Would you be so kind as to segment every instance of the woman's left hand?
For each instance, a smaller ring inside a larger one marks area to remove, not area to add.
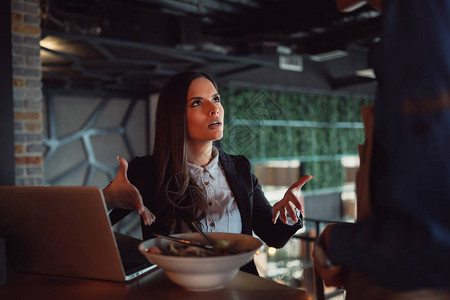
[[[296,215],[295,207],[303,213],[303,207],[301,202],[299,198],[300,190],[304,184],[308,181],[314,177],[310,175],[306,175],[301,177],[298,181],[291,185],[284,195],[283,199],[273,205],[273,220],[274,225],[279,217],[283,223],[287,224],[287,213],[294,222],[298,222],[297,213]]]

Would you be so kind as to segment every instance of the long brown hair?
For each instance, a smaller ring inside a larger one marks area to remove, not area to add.
[[[156,114],[154,155],[156,162],[158,180],[155,200],[158,208],[157,217],[169,231],[169,233],[180,231],[182,220],[190,227],[191,222],[198,222],[204,217],[207,206],[205,196],[189,175],[187,142],[188,138],[187,121],[187,99],[190,86],[193,80],[203,77],[211,81],[217,90],[216,82],[206,73],[195,71],[186,71],[175,75],[166,82],[159,96]]]

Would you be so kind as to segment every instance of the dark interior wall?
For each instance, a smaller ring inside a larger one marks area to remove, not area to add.
[[[14,132],[13,109],[12,73],[11,31],[11,5],[10,1],[0,1],[0,88],[0,99],[1,103],[0,116],[0,164],[1,168],[0,175],[0,185],[14,185],[15,178],[14,153]]]

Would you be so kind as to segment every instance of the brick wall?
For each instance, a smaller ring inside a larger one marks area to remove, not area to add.
[[[15,185],[41,185],[44,183],[43,176],[43,155],[42,134],[43,127],[42,112],[42,107],[43,99],[42,92],[40,47],[39,43],[41,36],[40,21],[41,23],[39,0],[11,0],[12,40],[13,78],[14,120],[15,150]]]

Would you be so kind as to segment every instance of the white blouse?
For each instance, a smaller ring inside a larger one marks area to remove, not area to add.
[[[236,201],[227,181],[225,174],[219,162],[218,150],[213,147],[213,153],[214,158],[210,161],[208,165],[203,168],[189,163],[189,171],[192,178],[204,192],[206,196],[206,200],[208,204],[208,208],[206,212],[206,217],[201,221],[203,230],[207,232],[218,232],[241,233],[242,227],[241,216]],[[189,231],[185,226],[182,231]]]

